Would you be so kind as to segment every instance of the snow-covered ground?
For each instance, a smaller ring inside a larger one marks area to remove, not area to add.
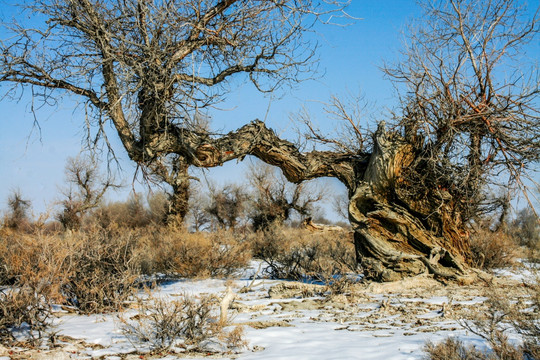
[[[240,278],[230,281],[213,279],[203,280],[178,280],[164,283],[154,290],[151,296],[170,299],[187,294],[195,296],[203,294],[224,295],[228,285],[237,295],[229,311],[233,324],[243,326],[248,347],[239,353],[219,354],[189,354],[190,358],[214,358],[256,360],[261,359],[326,359],[420,359],[424,357],[423,347],[427,341],[437,342],[449,336],[456,337],[481,349],[486,346],[481,338],[468,332],[459,325],[460,314],[481,304],[485,299],[483,286],[442,285],[427,275],[400,283],[356,285],[347,294],[303,297],[308,289],[321,289],[314,285],[258,278],[247,292],[240,292],[241,287],[249,286],[254,269],[248,269]],[[116,359],[132,358],[173,359],[189,357],[183,353],[155,355],[148,354],[148,345],[131,341],[122,332],[118,314],[110,314],[86,316],[59,312],[55,327],[61,346],[51,350],[0,349],[0,359],[38,358],[49,359],[87,359],[91,358]]]

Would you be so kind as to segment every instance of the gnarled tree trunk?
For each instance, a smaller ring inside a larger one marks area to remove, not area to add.
[[[367,277],[382,281],[391,281],[428,271],[442,277],[455,277],[465,272],[464,267],[468,253],[468,240],[466,234],[458,231],[458,224],[446,215],[450,208],[443,198],[431,199],[433,192],[428,192],[425,199],[412,198],[403,191],[404,184],[402,174],[403,170],[413,162],[415,156],[413,147],[397,134],[387,133],[382,122],[375,135],[374,148],[363,176],[355,188],[350,189],[349,217],[355,231],[354,235],[357,258]],[[425,220],[431,216],[441,218],[442,226],[437,228]],[[438,209],[433,209],[430,205],[435,203]]]
[[[455,278],[464,273],[469,255],[468,238],[457,215],[452,213],[452,197],[443,189],[425,189],[425,195],[420,198],[406,189],[416,186],[401,175],[415,159],[416,155],[413,146],[397,133],[386,131],[382,122],[374,137],[373,153],[356,154],[338,153],[327,151],[316,151],[301,153],[293,144],[278,137],[260,121],[255,121],[235,131],[217,138],[204,137],[184,130],[182,138],[171,146],[176,153],[184,155],[181,160],[198,167],[214,167],[233,159],[241,159],[247,155],[253,155],[270,164],[280,167],[288,180],[296,183],[319,177],[336,177],[346,185],[349,191],[349,218],[355,232],[355,244],[357,257],[367,277],[381,281],[390,281],[430,271],[440,277]]]

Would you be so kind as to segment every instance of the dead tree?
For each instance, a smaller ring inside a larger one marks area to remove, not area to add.
[[[16,96],[20,86],[32,86],[34,99],[49,103],[65,93],[75,94],[84,99],[88,119],[94,123],[88,129],[98,129],[97,138],[104,138],[108,145],[106,129],[112,123],[130,159],[139,164],[145,173],[169,184],[172,188],[171,213],[183,219],[188,209],[189,183],[188,167],[196,162],[193,150],[180,145],[184,136],[209,137],[210,133],[198,120],[203,110],[219,101],[229,89],[231,77],[245,75],[260,91],[269,92],[285,83],[296,82],[309,75],[315,47],[303,34],[321,17],[333,20],[342,15],[347,1],[326,0],[322,2],[309,0],[293,1],[190,0],[184,1],[130,0],[126,1],[68,0],[36,0],[22,7],[23,17],[48,19],[41,27],[26,26],[22,23],[4,24],[12,35],[0,44],[0,81],[14,83],[11,94]]]
[[[427,8],[419,32],[410,34],[412,41],[405,62],[385,68],[390,77],[403,86],[402,98],[403,108],[390,129],[381,121],[372,137],[364,134],[353,118],[345,116],[357,141],[351,146],[317,135],[312,137],[336,148],[301,152],[296,145],[277,136],[260,121],[255,121],[227,134],[213,134],[190,122],[197,109],[209,105],[233,74],[244,73],[262,90],[271,90],[284,81],[295,80],[313,55],[304,44],[302,34],[327,7],[318,7],[314,1],[195,1],[167,2],[134,0],[101,2],[89,0],[36,1],[30,10],[47,19],[47,28],[33,30],[23,26],[13,26],[16,36],[2,42],[0,60],[0,81],[31,87],[47,102],[55,89],[73,93],[87,100],[102,137],[109,121],[114,127],[131,159],[150,169],[175,188],[173,201],[181,218],[187,209],[188,167],[212,167],[251,155],[280,168],[289,181],[297,183],[320,177],[335,177],[345,184],[349,193],[349,218],[354,229],[357,258],[370,278],[388,281],[428,271],[445,278],[463,275],[470,257],[466,224],[482,209],[487,182],[507,174],[508,184],[520,184],[527,168],[539,160],[538,77],[517,57],[523,44],[538,39],[538,18],[529,19],[512,0],[458,0],[437,2],[437,7]],[[511,72],[512,66],[521,72]]]
[[[250,184],[253,189],[251,212],[250,216],[254,230],[264,230],[274,223],[280,224],[289,219],[293,211],[302,216],[307,216],[311,214],[313,210],[313,204],[323,199],[324,194],[322,190],[308,185],[304,183],[294,184],[290,184],[283,175],[277,174],[275,168],[265,164],[261,164],[251,166],[248,176]]]
[[[61,202],[63,209],[57,216],[58,221],[68,230],[78,230],[81,224],[83,215],[90,210],[97,207],[100,203],[107,190],[119,187],[112,178],[106,178],[99,172],[98,165],[91,157],[80,157],[73,158],[69,158],[65,167],[66,179],[69,184],[69,188],[62,190],[65,197]]]

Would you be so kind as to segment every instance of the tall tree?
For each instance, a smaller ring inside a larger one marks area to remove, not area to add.
[[[303,51],[302,34],[325,9],[308,0],[222,1],[123,1],[37,1],[31,10],[47,19],[48,28],[37,31],[22,27],[13,28],[19,38],[2,43],[0,81],[37,87],[46,102],[52,90],[61,89],[83,96],[94,109],[100,130],[111,121],[132,160],[150,168],[173,187],[176,212],[181,216],[187,211],[188,166],[211,167],[251,155],[280,168],[289,181],[296,183],[323,176],[336,177],[349,189],[349,218],[354,229],[357,258],[369,277],[380,280],[393,280],[429,271],[441,277],[457,277],[465,272],[470,256],[466,224],[483,210],[487,181],[506,174],[509,184],[518,184],[529,166],[540,159],[538,103],[538,75],[518,57],[524,44],[538,39],[538,18],[529,18],[514,0],[458,0],[429,2],[418,31],[410,34],[411,44],[404,61],[385,70],[395,81],[404,83],[403,108],[391,130],[381,121],[371,140],[337,102],[337,112],[349,121],[357,144],[344,144],[316,133],[311,137],[337,147],[333,149],[301,152],[296,145],[279,137],[258,120],[225,135],[212,134],[189,121],[196,109],[212,102],[233,74],[244,73],[262,90],[270,90],[283,81],[295,80],[312,55]],[[334,10],[342,10],[338,2],[332,1]],[[509,71],[513,65],[521,72]],[[259,82],[262,77],[273,81]]]
[[[185,1],[141,0],[38,0],[29,2],[22,8],[32,20],[28,26],[19,23],[4,24],[13,36],[1,42],[0,81],[13,83],[15,92],[22,86],[32,86],[34,98],[47,103],[66,92],[78,95],[90,107],[85,107],[88,116],[99,130],[97,136],[107,139],[106,127],[111,122],[130,158],[172,187],[171,212],[182,220],[188,209],[189,165],[202,165],[191,140],[198,142],[211,134],[199,122],[201,110],[219,101],[226,92],[234,75],[245,74],[259,91],[271,91],[282,84],[298,81],[310,70],[316,45],[303,36],[321,16],[340,16],[348,1],[276,0],[189,0]]]

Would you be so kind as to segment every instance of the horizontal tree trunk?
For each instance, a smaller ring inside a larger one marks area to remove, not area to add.
[[[262,122],[254,121],[233,132],[214,138],[184,129],[177,129],[161,135],[152,142],[157,145],[148,151],[157,155],[171,153],[177,154],[178,169],[184,165],[185,177],[172,177],[168,181],[174,188],[173,203],[179,216],[185,216],[188,188],[187,166],[208,167],[218,166],[231,159],[242,159],[247,155],[253,155],[269,164],[280,167],[289,181],[296,183],[324,176],[336,177],[349,188],[349,218],[355,232],[355,243],[357,258],[367,277],[381,281],[390,281],[427,272],[446,278],[456,278],[465,272],[469,248],[467,236],[462,230],[458,215],[452,214],[451,200],[427,190],[425,199],[410,198],[404,189],[415,184],[406,184],[400,174],[415,160],[414,148],[398,134],[386,131],[383,121],[374,136],[374,146],[371,154],[338,153],[327,151],[316,151],[301,153],[294,144],[280,138]]]

